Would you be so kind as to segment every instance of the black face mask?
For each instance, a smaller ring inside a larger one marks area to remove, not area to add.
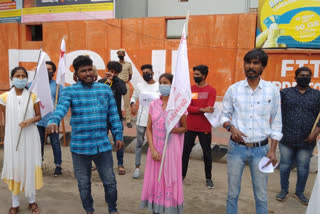
[[[151,74],[143,74],[143,78],[146,82],[150,82],[148,81],[152,80],[153,75]]]
[[[198,84],[203,80],[202,77],[194,77],[194,81]]]
[[[309,84],[311,80],[311,77],[298,77],[300,78],[296,78],[297,85],[302,88],[310,87],[309,86]]]
[[[122,60],[124,59],[124,56],[118,56],[119,59]]]

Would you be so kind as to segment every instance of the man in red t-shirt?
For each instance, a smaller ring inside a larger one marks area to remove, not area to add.
[[[209,189],[214,187],[213,183],[211,179],[212,177],[211,173],[212,167],[211,144],[211,125],[207,119],[204,115],[205,112],[211,113],[214,111],[213,107],[215,103],[216,97],[216,90],[205,82],[208,74],[208,67],[205,65],[198,65],[193,68],[193,72],[194,80],[197,83],[191,87],[192,95],[192,100],[188,108],[187,123],[187,132],[185,133],[183,154],[182,161],[182,174],[184,179],[186,176],[190,154],[195,143],[195,138],[198,136],[202,150],[203,150],[203,156],[205,167],[206,184]]]

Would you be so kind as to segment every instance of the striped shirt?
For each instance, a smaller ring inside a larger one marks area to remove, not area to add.
[[[239,130],[247,136],[243,138],[246,143],[261,141],[269,137],[272,139],[279,141],[282,137],[282,124],[281,117],[280,94],[278,87],[271,83],[261,79],[256,89],[253,91],[249,85],[247,79],[236,83],[229,87],[223,99],[223,108],[221,120],[221,124],[228,121]]]
[[[62,119],[68,111],[69,107],[71,107],[71,118],[70,125],[72,126],[71,143],[70,142],[71,151],[78,154],[93,155],[102,152],[108,151],[112,149],[108,136],[107,121],[109,121],[111,125],[111,131],[116,140],[123,140],[122,124],[119,118],[117,108],[111,88],[105,84],[95,83],[90,87],[84,86],[79,82],[64,89],[55,110],[52,115],[48,123],[49,124],[59,124]]]

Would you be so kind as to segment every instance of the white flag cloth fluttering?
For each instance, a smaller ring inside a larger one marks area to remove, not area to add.
[[[66,48],[65,41],[63,38],[61,42],[60,54],[59,63],[57,73],[56,79],[56,83],[61,85],[64,86],[65,84],[65,75],[67,70],[66,65]]]
[[[191,90],[189,72],[189,67],[187,49],[187,45],[185,28],[186,28],[185,23],[183,30],[179,46],[177,57],[176,66],[175,70],[169,98],[166,110],[167,112],[166,125],[167,135],[178,122],[187,109],[191,101],[192,93],[191,95]]]
[[[187,45],[185,29],[186,25],[185,23],[183,30],[179,46],[177,57],[176,66],[170,92],[170,94],[166,110],[167,114],[166,121],[166,135],[162,158],[159,172],[158,181],[160,182],[161,175],[163,170],[166,151],[167,146],[170,132],[179,121],[181,117],[185,112],[190,104],[192,95],[191,93],[189,71],[189,67],[187,51]],[[168,161],[165,162],[168,164]]]
[[[311,195],[307,209],[307,210],[306,214],[318,214],[320,211],[320,202],[319,204],[320,196],[320,176],[319,172],[320,168],[320,163],[319,154],[318,156],[318,171]],[[317,144],[318,150],[318,154],[320,150],[320,141],[318,141]]]
[[[32,93],[36,94],[37,96],[40,100],[40,105],[41,115],[42,117],[53,110],[54,109],[50,86],[49,84],[49,80],[47,68],[45,62],[44,54],[42,53],[41,52],[40,60],[38,64],[37,69],[36,75],[29,89]]]

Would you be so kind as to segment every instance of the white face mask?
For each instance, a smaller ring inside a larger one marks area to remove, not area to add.
[[[164,84],[160,84],[159,87],[159,91],[162,96],[168,96],[170,95],[171,85]]]
[[[27,84],[28,79],[26,78],[23,79],[13,78],[12,83],[16,88],[21,89],[25,88],[25,87]]]

